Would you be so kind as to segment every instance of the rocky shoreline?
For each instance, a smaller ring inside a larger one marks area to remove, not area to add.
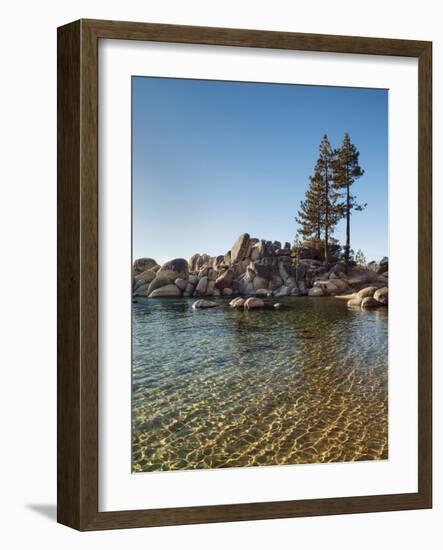
[[[277,241],[273,242],[251,238],[248,233],[241,234],[232,247],[225,255],[213,256],[206,254],[195,254],[188,260],[177,258],[160,265],[152,258],[142,258],[134,260],[133,269],[133,298],[186,297],[194,297],[202,300],[212,297],[242,297],[246,298],[242,307],[249,309],[245,304],[250,299],[256,300],[254,307],[264,307],[256,304],[263,302],[262,298],[283,298],[289,296],[307,296],[312,297],[335,296],[348,300],[348,306],[353,307],[370,308],[388,305],[388,259],[384,258],[379,262],[371,262],[364,266],[350,265],[347,274],[343,262],[338,262],[326,267],[321,260],[315,259],[313,251],[307,250],[296,256],[288,242],[283,245]]]

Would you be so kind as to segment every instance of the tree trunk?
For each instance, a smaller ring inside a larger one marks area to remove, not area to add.
[[[347,179],[346,186],[346,234],[345,257],[345,273],[348,273],[349,262],[350,250],[350,188],[349,183],[348,170],[346,170],[346,175]]]
[[[325,186],[325,232],[324,255],[324,262],[326,267],[328,267],[329,261],[328,249],[329,229],[329,187],[328,170],[326,166],[325,173],[325,179],[326,177]]]
[[[346,186],[346,236],[345,259],[345,272],[348,273],[349,259],[349,254],[351,247],[351,214],[349,196],[349,182]]]

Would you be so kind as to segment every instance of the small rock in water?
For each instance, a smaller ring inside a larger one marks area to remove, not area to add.
[[[278,303],[276,303],[272,306],[276,309],[278,309],[282,307],[282,304],[277,302]]]
[[[219,305],[215,302],[210,301],[208,300],[200,299],[198,300],[192,304],[192,308],[195,309],[201,309],[217,307]]]
[[[324,296],[324,292],[323,292],[322,288],[318,287],[313,287],[309,290],[308,295],[308,296],[313,297],[319,297]]]
[[[245,301],[244,306],[245,310],[260,308],[263,308],[265,304],[264,305],[264,301],[259,298],[255,297],[250,297],[252,298],[249,298]]]
[[[361,303],[361,307],[362,309],[371,308],[375,308],[380,306],[382,304],[372,297],[364,297]]]
[[[232,300],[229,305],[234,308],[240,308],[244,306],[245,300],[242,298],[239,297]]]
[[[362,298],[356,297],[354,297],[347,302],[347,306],[350,307],[360,307],[362,302]]]
[[[373,298],[383,305],[387,305],[388,303],[388,287],[384,287],[375,291]]]
[[[370,287],[366,287],[362,289],[357,293],[357,297],[361,299],[363,299],[367,297],[373,297],[374,294],[377,289],[377,287],[371,286]]]

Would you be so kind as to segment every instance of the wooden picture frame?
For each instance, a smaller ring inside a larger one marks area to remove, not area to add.
[[[432,506],[431,332],[432,264],[431,176],[432,164],[432,116],[431,97],[432,46],[431,42],[372,38],[322,35],[92,20],[80,20],[58,28],[58,522],[80,530],[93,530],[340,514],[428,508]],[[388,56],[418,57],[419,115],[419,165],[418,169],[419,263],[418,452],[418,492],[413,493],[191,507],[108,512],[98,512],[98,123],[98,43],[100,39],[116,39],[295,50]]]

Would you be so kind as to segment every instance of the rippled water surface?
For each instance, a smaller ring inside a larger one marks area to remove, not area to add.
[[[258,310],[247,312],[230,309],[227,301],[220,300],[222,307],[206,310],[191,310],[193,300],[158,298],[133,305],[133,435],[132,456],[133,472],[150,471],[386,459],[388,455],[387,374],[387,350],[388,312],[386,308],[371,310],[348,309],[345,302],[331,298],[286,298],[283,310]]]

